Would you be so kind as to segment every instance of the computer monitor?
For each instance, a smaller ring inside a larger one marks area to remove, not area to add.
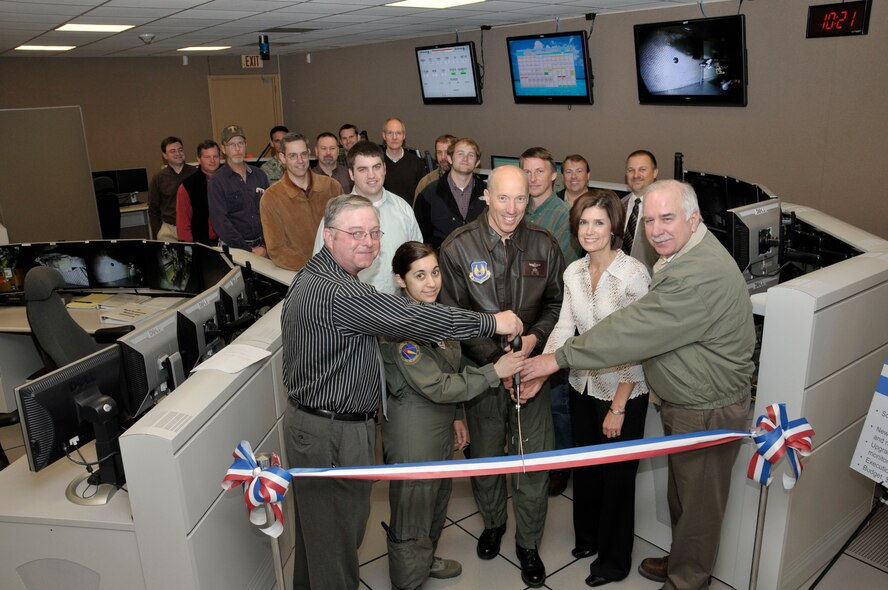
[[[420,85],[424,104],[481,104],[482,101],[478,66],[475,54],[474,42],[469,41],[415,48],[416,58],[419,71]]]
[[[129,392],[125,409],[128,419],[135,419],[155,405],[159,399],[173,390],[185,380],[185,372],[178,346],[177,329],[177,313],[171,309],[146,325],[142,325],[118,340],[121,350],[124,372]]]
[[[511,74],[511,84],[515,103],[572,104],[589,104],[593,103],[591,70],[587,50],[587,37],[585,31],[571,31],[506,38]]]
[[[219,328],[216,303],[220,301],[219,288],[213,287],[198,295],[176,309],[177,314],[177,338],[184,369],[186,375],[207,356],[219,350],[223,345]]]
[[[209,246],[195,242],[192,249],[194,272],[197,279],[195,285],[200,284],[193,292],[199,292],[219,283],[230,271],[235,265],[228,260],[221,252]]]
[[[189,243],[170,243],[155,241],[145,241],[142,246],[145,258],[145,285],[153,289],[193,293],[200,292],[201,288],[199,274],[194,271],[194,265],[193,254],[195,246]]]
[[[149,189],[147,171],[144,167],[135,169],[128,169],[97,171],[91,172],[94,179],[102,176],[110,178],[114,183],[114,191],[119,194],[127,194],[141,192],[147,192]]]
[[[66,288],[86,288],[90,287],[87,265],[87,248],[86,243],[80,242],[78,243],[54,243],[34,244],[30,245],[34,265],[45,266],[53,268],[60,272],[64,279]]]
[[[145,286],[144,265],[144,254],[141,241],[92,241],[88,243],[86,261],[90,287],[95,289],[112,288],[137,288]]]
[[[0,295],[11,293],[22,293],[24,286],[24,277],[27,271],[27,267],[24,260],[23,249],[20,244],[13,244],[0,246]]]
[[[223,278],[219,294],[225,313],[230,321],[238,320],[247,304],[246,297],[246,287],[243,275],[241,269],[238,267],[233,269]]]
[[[734,259],[748,283],[757,285],[755,291],[762,290],[779,282],[779,268],[778,254],[780,249],[781,231],[781,207],[779,199],[773,198],[765,202],[759,202],[731,209],[725,212],[727,227],[722,242]]]
[[[82,480],[101,488],[80,503],[102,503],[99,498],[106,498],[125,483],[121,456],[118,442],[120,409],[127,392],[123,374],[120,347],[112,345],[39,378],[26,383],[15,390],[29,466],[32,471],[39,471],[59,459],[70,455],[83,444],[95,438],[98,472],[77,479],[69,486],[67,494],[70,500],[77,502],[75,491]]]

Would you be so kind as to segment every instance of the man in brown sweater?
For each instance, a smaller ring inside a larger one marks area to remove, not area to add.
[[[260,201],[260,212],[264,238],[269,258],[278,266],[291,270],[299,270],[312,256],[315,232],[323,216],[327,201],[343,193],[342,186],[335,179],[310,171],[310,152],[307,139],[298,133],[289,133],[281,140],[282,152],[277,156],[285,166],[286,172],[280,180],[266,190]]]

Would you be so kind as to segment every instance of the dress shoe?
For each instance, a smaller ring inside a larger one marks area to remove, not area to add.
[[[487,560],[493,559],[499,552],[502,537],[506,529],[505,523],[498,527],[490,529],[485,528],[478,541],[476,552],[479,558]]]
[[[639,574],[645,578],[657,582],[665,582],[667,578],[668,562],[668,555],[661,558],[646,558],[639,564],[638,569]]]
[[[548,496],[557,496],[563,493],[566,489],[570,474],[570,471],[558,471],[554,470],[549,472],[548,491]]]
[[[521,567],[521,577],[523,582],[532,588],[536,588],[540,587],[544,584],[546,577],[545,567],[541,560],[537,549],[526,549],[516,545],[516,553],[519,559]]]
[[[598,551],[590,548],[577,546],[571,550],[571,553],[574,558],[580,559],[590,557]]]
[[[589,575],[585,580],[586,584],[591,587],[596,587],[604,585],[612,582],[613,580],[608,579],[600,576],[594,575]]]
[[[429,578],[442,579],[447,579],[456,577],[460,575],[462,571],[461,565],[458,561],[449,559],[444,559],[434,555],[432,564],[429,573]]]

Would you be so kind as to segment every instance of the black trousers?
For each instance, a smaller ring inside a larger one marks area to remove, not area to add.
[[[590,573],[611,580],[622,580],[630,572],[634,533],[635,481],[639,462],[635,460],[603,465],[574,468],[573,520],[576,546],[598,552],[597,556],[590,566]],[[647,394],[627,401],[621,435],[609,440],[602,432],[602,425],[612,403],[581,394],[571,387],[571,414],[574,445],[578,447],[643,438],[648,402]]]

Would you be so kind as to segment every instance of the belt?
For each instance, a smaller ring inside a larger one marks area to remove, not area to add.
[[[353,422],[370,420],[375,418],[375,412],[353,413],[339,413],[323,409],[311,408],[289,399],[289,403],[299,410],[319,417],[337,421],[351,421]]]
[[[245,240],[246,245],[250,247],[256,247],[261,245],[262,243],[262,239],[261,237],[253,240]]]

